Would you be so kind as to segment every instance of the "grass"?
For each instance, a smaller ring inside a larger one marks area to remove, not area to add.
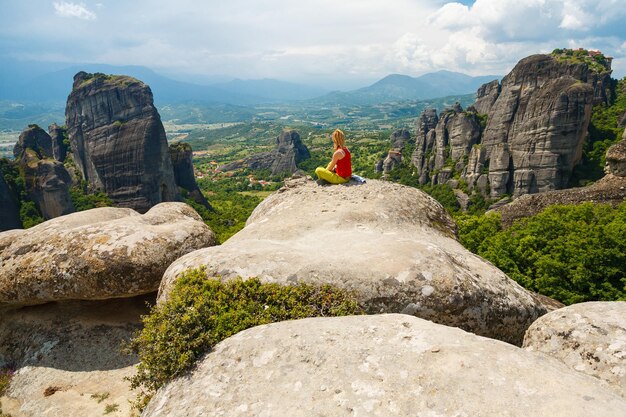
[[[102,393],[96,393],[92,394],[90,398],[94,399],[99,403],[100,403],[107,399],[110,395],[110,393],[108,392],[104,392]]]

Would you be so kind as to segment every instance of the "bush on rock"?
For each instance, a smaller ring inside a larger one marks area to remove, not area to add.
[[[131,387],[145,390],[140,396],[140,404],[163,385],[191,368],[197,359],[219,342],[241,331],[258,325],[281,321],[311,317],[345,316],[364,313],[362,309],[350,292],[328,285],[319,286],[304,284],[283,286],[278,284],[262,283],[256,278],[245,280],[239,279],[223,282],[218,279],[206,279],[205,270],[197,269],[185,272],[175,285],[167,301],[153,307],[149,315],[143,317],[144,327],[128,345],[128,350],[139,355],[141,361],[138,367],[138,374],[131,379]]]

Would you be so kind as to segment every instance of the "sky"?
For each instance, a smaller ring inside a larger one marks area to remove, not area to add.
[[[247,79],[272,78],[320,85],[365,83],[395,72],[415,76],[442,69],[474,75],[505,75],[522,57],[563,47],[597,49],[613,57],[614,77],[626,76],[626,0],[481,0],[454,2],[439,0],[94,0],[73,1],[51,0],[0,0],[0,58],[65,63],[100,63],[116,65],[143,65],[167,75],[198,78],[231,77]]]

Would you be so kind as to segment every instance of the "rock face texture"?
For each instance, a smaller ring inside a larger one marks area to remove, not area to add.
[[[187,143],[180,142],[169,145],[169,151],[172,162],[176,184],[187,192],[187,196],[197,203],[211,210],[212,208],[202,193],[197,184],[195,178],[193,164],[193,152],[191,146]]]
[[[599,416],[620,416],[626,414],[626,401],[592,378],[575,372],[553,359],[536,355],[513,346],[405,315],[381,315],[307,319],[260,326],[242,332],[218,344],[190,374],[172,382],[157,392],[143,413],[143,417],[210,416],[417,416]]]
[[[610,75],[610,66],[602,73],[593,72],[586,64],[561,61],[550,55],[533,55],[520,61],[510,73],[499,83],[495,81],[484,85],[478,91],[476,103],[463,113],[455,109],[441,114],[435,128],[424,120],[434,121],[432,110],[419,120],[415,154],[412,159],[422,183],[445,184],[452,176],[464,180],[470,190],[477,188],[485,197],[498,198],[507,195],[517,196],[566,188],[574,166],[580,161],[593,103],[606,102]]]
[[[229,171],[243,168],[256,169],[269,169],[272,175],[277,175],[281,174],[288,175],[293,174],[297,169],[297,163],[310,157],[310,153],[308,149],[302,142],[299,133],[294,130],[284,130],[276,139],[274,151],[253,155],[243,160],[233,162],[219,168],[224,171]]]
[[[387,174],[396,167],[399,166],[402,161],[402,151],[405,145],[410,139],[410,132],[406,129],[401,129],[392,133],[390,138],[391,148],[388,153],[387,157],[383,160],[377,163],[377,171],[381,172],[385,175]]]
[[[58,124],[54,123],[48,127],[48,132],[51,138],[52,148],[52,156],[57,160],[61,162],[65,161],[68,151],[68,147],[66,141],[67,129],[57,125]]]
[[[17,229],[22,227],[19,214],[19,207],[13,196],[11,191],[4,179],[4,178],[0,173],[0,231],[13,229]]]
[[[175,181],[164,129],[157,110],[153,104],[153,97],[149,87],[140,81],[126,76],[112,76],[80,72],[74,76],[73,90],[68,98],[66,110],[66,122],[74,160],[79,171],[92,188],[106,192],[117,206],[132,208],[143,213],[160,202],[180,200]]]
[[[548,311],[533,296],[492,265],[464,249],[456,239],[456,225],[442,207],[426,194],[414,188],[373,180],[361,185],[319,186],[314,181],[303,179],[288,181],[285,187],[267,198],[252,213],[244,229],[220,246],[193,252],[175,261],[164,274],[159,296],[160,300],[167,298],[169,290],[179,274],[188,269],[206,266],[206,276],[220,276],[224,279],[258,277],[264,282],[330,284],[353,291],[369,313],[402,312],[521,345],[524,331],[539,316]]]
[[[616,302],[589,302],[572,305],[552,312],[538,319],[528,330],[524,339],[524,346],[527,350],[541,352],[558,359],[574,370],[587,374],[607,382],[613,390],[626,399],[626,302],[618,301]]]
[[[139,297],[135,298],[100,301],[80,301],[55,303],[0,312],[0,367],[9,366],[17,368],[8,390],[0,399],[4,413],[17,417],[68,416],[103,416],[107,405],[117,405],[117,411],[112,415],[131,416],[129,400],[133,400],[136,394],[130,389],[129,382],[123,378],[133,376],[138,361],[136,357],[121,352],[120,347],[141,327],[140,316],[149,312],[145,302],[153,302],[155,297]]]
[[[17,143],[14,148],[14,155],[24,176],[25,186],[29,199],[35,202],[44,219],[49,219],[74,212],[74,207],[70,198],[69,190],[72,184],[72,178],[62,163],[54,159],[52,141],[51,137],[42,129],[35,125],[31,125],[21,134]]]
[[[99,208],[76,213],[48,221],[26,230],[4,232],[0,234],[0,305],[31,305],[60,300],[77,299],[87,300],[134,296],[154,291],[158,288],[161,277],[169,264],[179,257],[194,250],[215,244],[214,234],[191,207],[182,203],[161,203],[142,216],[131,209],[111,208]]]

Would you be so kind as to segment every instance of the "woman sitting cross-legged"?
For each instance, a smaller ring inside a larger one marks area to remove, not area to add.
[[[331,160],[326,168],[320,167],[316,168],[315,173],[318,178],[325,180],[333,184],[342,184],[348,182],[352,176],[351,155],[345,144],[345,135],[341,130],[336,129],[331,136],[334,148],[334,152]]]

